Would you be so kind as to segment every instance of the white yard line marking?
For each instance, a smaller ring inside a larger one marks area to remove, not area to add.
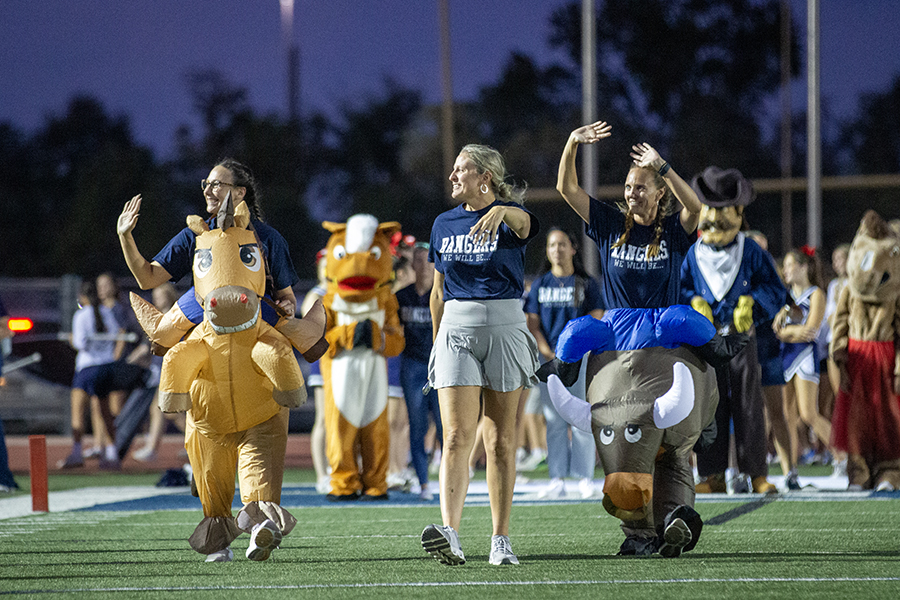
[[[608,580],[506,581],[439,582],[374,583],[321,584],[225,586],[120,587],[47,590],[24,590],[8,593],[23,594],[89,593],[108,592],[174,592],[240,590],[280,590],[402,588],[459,587],[534,586],[543,586],[615,584],[626,585],[665,584],[755,583],[769,584],[774,583],[847,583],[892,582],[900,581],[900,577],[824,577],[786,578],[707,578]]]

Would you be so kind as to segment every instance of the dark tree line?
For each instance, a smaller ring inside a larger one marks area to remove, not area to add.
[[[177,150],[171,161],[159,161],[133,137],[127,116],[110,114],[96,99],[78,96],[34,134],[25,134],[9,123],[0,123],[0,252],[3,276],[91,275],[107,269],[126,276],[114,224],[125,200],[140,192],[145,199],[135,237],[148,258],[183,226],[185,216],[202,210],[198,184],[216,160],[229,155],[250,164],[262,183],[264,216],[287,237],[300,276],[313,278],[312,258],[328,237],[319,220],[343,220],[357,212],[370,212],[382,220],[400,220],[406,232],[427,240],[434,217],[447,208],[440,140],[440,107],[424,104],[421,92],[388,80],[369,97],[341,108],[336,119],[317,112],[297,121],[253,111],[249,90],[236,86],[217,71],[198,70],[184,76],[202,126],[199,132],[183,126],[175,134]],[[599,115],[614,125],[614,136],[600,146],[600,182],[623,182],[632,143],[651,142],[688,178],[710,164],[738,168],[751,178],[779,177],[777,125],[764,108],[779,94],[779,0],[606,0],[597,14]],[[550,64],[523,54],[511,54],[498,81],[483,88],[475,100],[457,105],[454,140],[490,144],[503,152],[514,180],[536,187],[554,187],[560,151],[569,132],[580,124],[580,2],[573,2],[552,14],[549,47],[562,51],[563,61]],[[889,90],[863,98],[857,119],[838,123],[825,112],[823,166],[826,174],[895,173],[900,167],[900,76]],[[824,238],[831,246],[851,238],[864,208],[872,207],[893,219],[899,191],[892,190],[828,192],[824,196]],[[780,198],[763,194],[747,211],[752,226],[773,237],[780,233]],[[545,225],[558,224],[574,229],[579,222],[561,202],[532,205]],[[794,175],[805,172],[805,115],[794,115]],[[795,240],[805,238],[804,196],[794,196]],[[791,57],[792,75],[801,73],[801,51],[795,34]],[[529,266],[542,260],[543,244],[531,244]]]

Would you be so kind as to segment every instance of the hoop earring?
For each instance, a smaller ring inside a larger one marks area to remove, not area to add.
[[[489,187],[484,183],[482,183],[479,189],[480,189],[481,193],[483,194],[487,194],[489,191]]]

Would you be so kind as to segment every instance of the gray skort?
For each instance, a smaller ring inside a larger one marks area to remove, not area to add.
[[[438,333],[433,346],[429,362],[429,382],[434,389],[461,386],[477,386],[500,392],[510,392],[522,387],[532,387],[538,382],[535,373],[538,367],[536,341],[527,329],[524,312],[518,299],[504,300],[450,300],[445,303]]]

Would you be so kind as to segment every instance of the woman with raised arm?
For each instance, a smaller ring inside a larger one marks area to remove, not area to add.
[[[440,473],[440,497],[442,525],[428,525],[421,535],[422,547],[443,564],[458,565],[466,561],[457,535],[469,482],[468,458],[476,440],[480,403],[484,405],[484,440],[487,457],[487,478],[493,527],[489,560],[492,565],[519,564],[509,542],[509,523],[515,480],[516,416],[522,389],[536,384],[537,344],[528,329],[520,301],[524,291],[525,245],[539,232],[538,220],[522,206],[524,192],[506,182],[506,170],[502,156],[491,147],[471,144],[461,149],[451,174],[452,196],[460,205],[438,216],[432,229],[428,261],[436,265],[430,303],[434,341],[429,363],[429,385],[437,390],[443,431],[443,450]]]
[[[586,223],[586,232],[599,246],[602,276],[601,291],[605,308],[660,308],[678,303],[681,265],[698,224],[701,204],[695,192],[649,144],[640,143],[633,146],[630,155],[633,160],[625,182],[624,201],[616,206],[595,200],[579,186],[576,168],[577,145],[594,143],[611,136],[611,126],[602,121],[575,129],[570,135],[560,161],[557,189],[566,201]]]
[[[252,226],[259,238],[271,278],[267,285],[267,295],[271,295],[277,305],[289,316],[293,316],[296,310],[297,301],[292,288],[299,280],[290,256],[288,246],[281,234],[262,220],[258,185],[250,168],[233,159],[227,158],[218,162],[201,184],[207,212],[211,217],[210,222],[212,226],[221,205],[230,191],[235,207],[243,200],[250,210]],[[141,289],[151,289],[171,279],[175,283],[192,271],[195,235],[187,226],[180,232],[149,262],[137,248],[132,232],[137,223],[143,198],[138,194],[127,202],[118,220],[117,231],[126,262]],[[188,317],[196,316],[187,312]]]

